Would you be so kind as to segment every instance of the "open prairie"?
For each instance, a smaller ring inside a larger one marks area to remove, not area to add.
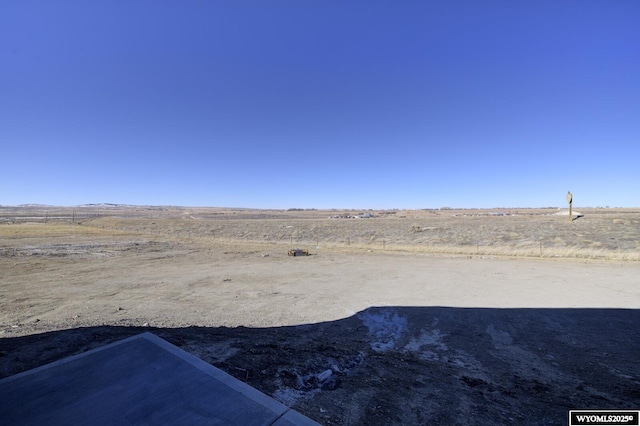
[[[636,357],[640,347],[640,209],[576,209],[573,221],[562,209],[544,209],[339,211],[153,207],[100,205],[67,208],[37,206],[0,207],[0,378],[144,331],[149,330],[324,424],[564,424],[570,408],[640,408],[640,368]],[[290,248],[308,248],[310,256],[287,256]]]

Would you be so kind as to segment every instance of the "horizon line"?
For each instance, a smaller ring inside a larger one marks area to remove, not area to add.
[[[448,206],[438,207],[427,207],[413,208],[405,207],[383,208],[359,207],[290,207],[286,208],[270,207],[245,207],[193,205],[161,204],[140,204],[118,203],[90,203],[67,205],[32,203],[24,203],[22,204],[8,205],[0,204],[0,208],[76,208],[109,207],[116,208],[120,207],[147,208],[210,209],[247,210],[296,211],[350,210],[383,211],[418,210],[497,210],[520,209],[538,210],[547,209],[568,209],[568,207],[553,206],[535,207],[498,207],[452,207]],[[573,206],[574,208],[591,209],[632,209],[640,207],[606,206]]]

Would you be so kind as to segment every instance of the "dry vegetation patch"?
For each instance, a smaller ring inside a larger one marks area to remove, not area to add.
[[[69,236],[85,237],[100,236],[110,236],[114,234],[121,234],[121,232],[112,230],[105,230],[93,227],[84,227],[76,225],[57,223],[35,223],[29,223],[0,226],[0,239],[9,239],[38,238],[64,237]]]
[[[243,243],[262,243],[340,249],[454,254],[527,257],[566,258],[586,258],[625,261],[640,261],[640,211],[628,210],[582,209],[584,216],[571,221],[565,216],[558,216],[555,209],[532,209],[502,212],[474,210],[407,211],[392,215],[373,212],[374,217],[365,219],[334,219],[330,211],[296,212],[218,212],[214,215],[200,214],[166,214],[155,217],[103,217],[86,221],[84,225],[124,232],[130,232],[202,241],[231,241]]]
[[[72,236],[76,238],[136,236],[140,238],[182,240],[205,245],[222,242],[265,245],[298,246],[336,250],[354,250],[444,254],[455,255],[559,258],[582,258],[623,261],[640,261],[640,209],[580,209],[583,216],[572,220],[553,209],[433,210],[391,211],[283,211],[276,210],[126,207],[83,209],[81,213],[31,209],[27,212],[7,211],[0,218],[9,225],[0,226],[0,242],[19,239]],[[352,218],[367,216],[371,218]]]

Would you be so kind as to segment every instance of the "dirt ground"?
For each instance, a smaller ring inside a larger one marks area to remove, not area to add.
[[[86,224],[14,223],[0,226],[0,377],[4,377],[148,330],[325,425],[454,424],[566,424],[569,408],[640,409],[640,266],[638,262],[459,255],[313,246],[309,257],[287,257],[286,242],[216,239],[135,229],[104,229],[115,220],[102,218]],[[149,226],[159,218],[135,222]]]

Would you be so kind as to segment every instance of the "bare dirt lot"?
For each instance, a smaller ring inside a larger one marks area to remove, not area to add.
[[[370,212],[372,218],[350,219],[364,212],[272,211],[95,206],[70,209],[36,207],[0,208],[0,378],[145,331],[152,332],[325,425],[420,424],[566,424],[569,408],[640,409],[640,210],[575,208],[584,216],[572,221],[553,210],[451,210]],[[286,250],[295,247],[310,249],[311,256],[289,257]]]

